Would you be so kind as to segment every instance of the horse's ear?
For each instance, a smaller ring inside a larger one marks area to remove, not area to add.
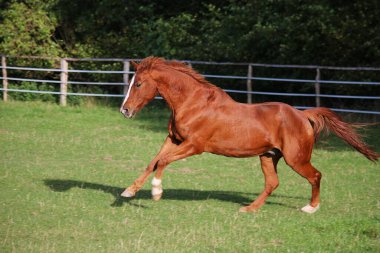
[[[137,70],[137,69],[139,65],[139,64],[134,61],[131,61],[132,64],[135,70]]]

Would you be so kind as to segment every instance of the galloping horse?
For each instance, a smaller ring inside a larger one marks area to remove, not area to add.
[[[265,187],[262,193],[250,205],[240,208],[240,212],[249,212],[257,210],[262,206],[269,195],[278,187],[277,166],[279,159],[283,157],[288,165],[300,175],[308,180],[312,188],[311,202],[300,210],[312,214],[320,208],[320,188],[321,174],[310,162],[313,146],[318,134],[324,129],[329,129],[370,160],[376,162],[380,155],[369,148],[360,138],[350,124],[343,122],[333,111],[322,107],[301,111],[283,103],[275,102],[256,104],[247,104],[237,103],[221,89],[208,82],[198,73],[184,64],[176,61],[168,61],[161,58],[147,57],[139,64],[132,62],[136,71],[131,81],[125,98],[120,109],[121,113],[128,118],[132,117],[158,94],[162,96],[172,111],[168,126],[168,135],[158,154],[153,159],[141,176],[136,179],[133,184],[122,193],[122,197],[133,197],[142,186],[152,172],[156,172],[152,182],[152,195],[154,200],[159,200],[163,194],[162,183],[163,170],[169,164],[174,161],[205,152],[232,157],[244,157],[259,156],[261,163],[261,167],[265,177]]]

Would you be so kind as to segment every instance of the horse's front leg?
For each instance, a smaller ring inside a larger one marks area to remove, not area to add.
[[[156,169],[157,165],[157,163],[162,155],[174,148],[174,147],[178,145],[168,136],[165,140],[159,152],[149,164],[148,166],[142,174],[135,180],[133,184],[126,189],[124,191],[121,195],[121,196],[126,197],[131,197],[135,196],[136,192],[139,191],[144,184],[146,180],[152,172]]]
[[[152,181],[152,194],[153,200],[157,201],[161,199],[163,193],[162,184],[162,177],[163,171],[167,166],[169,164],[173,162],[193,155],[202,153],[202,151],[191,143],[189,142],[184,142],[169,151],[164,153],[160,158],[157,163],[156,169],[156,173]]]
[[[171,141],[172,145],[166,146],[164,151],[160,152],[152,161],[150,165],[142,175],[129,187],[123,192],[122,196],[126,197],[130,197],[134,196],[136,192],[140,189],[148,176],[155,170],[157,170],[157,175],[153,178],[152,183],[153,186],[152,191],[153,199],[158,201],[161,197],[163,192],[161,183],[162,173],[163,169],[169,164],[174,161],[182,159],[196,154],[200,154],[202,151],[198,149],[191,143],[187,141],[183,142],[178,145]],[[151,170],[148,170],[152,164],[154,164]]]

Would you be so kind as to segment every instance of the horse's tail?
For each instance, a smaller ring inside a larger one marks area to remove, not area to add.
[[[379,154],[374,151],[363,141],[361,136],[354,130],[355,125],[347,123],[341,120],[339,116],[328,108],[319,107],[302,111],[307,117],[311,123],[313,127],[315,136],[317,138],[320,132],[324,130],[330,130],[339,137],[341,138],[351,146],[361,153],[368,159],[375,162],[380,158],[380,154]]]

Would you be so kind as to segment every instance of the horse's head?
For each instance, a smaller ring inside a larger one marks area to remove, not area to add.
[[[121,106],[120,111],[125,117],[130,118],[132,117],[139,111],[158,94],[157,85],[156,81],[150,76],[149,70],[143,69],[139,69],[139,63],[131,62],[135,69],[135,73],[130,82],[129,85],[128,91]]]

